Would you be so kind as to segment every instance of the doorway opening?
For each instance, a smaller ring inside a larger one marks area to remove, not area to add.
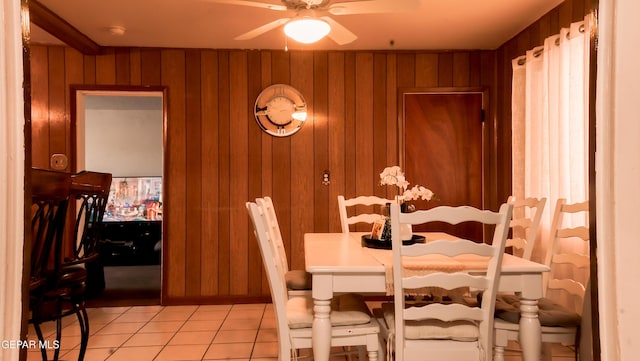
[[[165,89],[97,88],[72,87],[72,121],[73,164],[75,171],[86,170],[111,173],[113,177],[99,244],[100,261],[104,276],[104,287],[94,289],[87,303],[88,307],[161,304],[163,229],[163,164],[165,105]]]

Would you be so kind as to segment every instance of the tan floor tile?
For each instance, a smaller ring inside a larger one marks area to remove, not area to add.
[[[119,323],[111,323],[105,326],[94,335],[124,334],[132,334],[139,331],[144,325],[145,327],[146,322],[134,322],[130,323],[123,322]]]
[[[206,311],[198,310],[191,315],[190,320],[224,320],[227,316],[228,312],[223,310],[215,311]]]
[[[203,331],[216,331],[220,328],[222,321],[220,320],[212,320],[206,321],[194,320],[186,321],[180,330],[180,332]]]
[[[255,357],[278,357],[278,342],[257,342],[254,346],[252,354],[252,358]]]
[[[267,329],[276,328],[277,326],[277,322],[275,318],[263,318],[260,324],[260,328],[269,328]]]
[[[98,313],[100,314],[89,315],[89,319],[90,325],[93,323],[97,323],[104,324],[109,323],[121,316],[120,315],[120,313]]]
[[[84,361],[103,361],[109,358],[109,356],[117,349],[113,348],[96,348],[94,349],[87,349],[85,353]],[[79,353],[79,349],[75,349],[66,353],[59,358],[62,360],[69,361],[73,361],[78,359]]]
[[[122,347],[115,351],[108,359],[108,361],[129,361],[133,360],[138,361],[152,361],[156,356],[162,350],[162,346],[146,346],[142,347]]]
[[[204,344],[209,345],[213,339],[216,334],[216,331],[199,331],[195,332],[179,332],[170,340],[169,345],[191,345]]]
[[[94,335],[89,338],[88,348],[96,348],[117,347],[121,346],[124,342],[132,336],[132,334],[110,334],[106,335]]]
[[[154,321],[184,321],[189,319],[193,312],[194,311],[185,311],[175,310],[177,311],[171,310],[166,309],[161,311],[151,319]]]
[[[257,318],[258,319],[226,319],[222,325],[220,329],[223,330],[240,330],[253,329],[257,330],[259,328],[261,319]]]
[[[186,321],[160,321],[158,322],[154,321],[149,322],[138,331],[138,333],[142,333],[165,332],[175,332],[179,330],[183,325]]]
[[[208,345],[177,345],[175,346],[165,346],[161,352],[157,356],[153,361],[172,361],[201,360],[207,349]]]
[[[187,312],[192,313],[198,309],[200,307],[197,305],[181,305],[177,306],[165,306],[163,310],[163,311],[176,312]]]
[[[202,311],[206,312],[213,311],[226,311],[228,312],[234,306],[230,305],[200,305],[197,311]]]
[[[62,330],[63,332],[63,337],[68,336],[74,336],[79,335],[81,334],[79,325],[77,324],[73,324],[66,327]],[[104,327],[107,324],[103,323],[94,323],[90,318],[89,323],[89,335],[94,334]]]
[[[256,340],[257,332],[256,330],[220,330],[215,336],[213,343],[226,343],[249,342],[253,342]]]
[[[256,342],[273,342],[277,341],[277,329],[275,328],[261,328],[258,332]]]
[[[227,317],[227,319],[260,319],[263,317],[264,311],[263,309],[232,309],[229,313]]]
[[[156,316],[159,312],[158,311],[144,312],[133,312],[129,311],[124,313],[111,322],[116,323],[120,323],[141,322],[146,322],[150,320]]]
[[[155,333],[137,333],[135,334],[123,344],[123,347],[148,346],[162,346],[167,344],[175,334],[175,332],[159,332]]]
[[[221,359],[250,358],[253,347],[253,343],[226,343],[224,344],[212,344],[209,348],[203,358],[207,360],[212,359]]]
[[[130,308],[127,312],[128,313],[143,312],[158,312],[162,311],[165,307],[160,305],[150,305],[146,306],[134,306]]]

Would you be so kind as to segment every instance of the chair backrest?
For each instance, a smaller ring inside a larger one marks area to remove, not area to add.
[[[496,297],[502,261],[513,205],[503,204],[498,213],[466,206],[457,207],[443,206],[407,213],[401,213],[399,204],[391,203],[391,213],[395,325],[395,344],[396,360],[404,360],[405,351],[405,326],[407,322],[429,322],[436,320],[447,322],[473,322],[477,327],[479,358],[483,351],[487,357],[492,351],[493,321]],[[400,231],[400,223],[416,225],[431,222],[444,222],[454,225],[464,222],[476,222],[485,225],[493,225],[494,231],[492,244],[477,243],[469,240],[435,240],[422,244],[418,243],[410,246],[403,246]],[[411,257],[419,257],[426,255],[440,255],[444,262],[465,262],[452,257],[464,255],[487,257],[487,273],[472,275],[462,270],[450,272],[427,271],[409,272],[407,261],[411,263]],[[482,301],[477,304],[456,303],[448,305],[437,303],[415,306],[406,305],[404,295],[417,290],[435,288],[451,290],[462,287],[482,291]]]
[[[551,242],[546,254],[545,263],[550,269],[545,281],[546,287],[545,291],[561,290],[569,295],[573,308],[581,313],[590,265],[590,258],[588,249],[589,243],[589,205],[588,201],[576,203],[567,204],[565,199],[561,198],[557,200],[550,232],[550,238]],[[579,244],[565,245],[572,242],[571,240],[578,240]],[[579,281],[582,277],[586,281]]]
[[[32,231],[30,274],[32,285],[42,283],[38,281],[48,279],[52,275],[57,275],[60,268],[62,257],[62,246],[70,193],[71,180],[68,173],[33,168],[31,172],[32,214]]]
[[[74,243],[74,252],[73,257],[64,261],[71,264],[85,263],[95,259],[98,255],[97,247],[99,240],[105,211],[109,194],[112,176],[108,173],[101,173],[95,172],[83,171],[79,173],[71,175],[71,199],[76,201],[76,207],[75,224],[73,237]]]
[[[507,240],[506,247],[514,247],[514,255],[518,255],[525,259],[530,260],[535,246],[538,235],[539,226],[546,202],[546,197],[538,198],[532,197],[517,199],[512,196],[506,202],[513,205],[513,216],[510,225],[512,232],[512,237]]]
[[[289,269],[287,255],[274,206],[272,199],[268,195],[263,198],[257,198],[256,203],[262,210],[266,228],[269,233],[270,243],[274,249],[275,255],[278,256],[281,261],[281,269],[286,273]]]
[[[375,196],[360,196],[346,200],[343,195],[338,195],[338,204],[340,215],[341,225],[343,233],[349,233],[349,226],[353,224],[364,223],[372,224],[376,221],[380,219],[381,215],[380,213],[371,212],[371,207],[365,212],[349,216],[348,208],[358,210],[358,208],[366,206],[373,206],[377,205],[384,206],[395,201]]]
[[[288,355],[291,351],[291,344],[290,331],[286,311],[286,303],[288,299],[286,284],[284,275],[286,271],[282,267],[282,263],[274,250],[267,225],[266,216],[265,212],[254,202],[247,202],[246,206],[253,224],[256,238],[258,242],[270,289],[277,325],[277,331],[279,343],[279,355]]]

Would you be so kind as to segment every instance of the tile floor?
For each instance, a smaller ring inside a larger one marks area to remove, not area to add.
[[[277,360],[277,339],[275,317],[271,304],[238,304],[234,305],[172,306],[145,306],[88,308],[91,334],[85,360],[90,361],[134,361],[202,360],[273,361]],[[74,317],[66,317],[63,324],[63,335],[60,349],[60,359],[69,361],[77,360],[80,339],[77,321]],[[573,355],[570,350],[560,347],[554,351],[554,361],[573,361]],[[55,340],[55,324],[51,322],[42,325],[46,340]],[[28,361],[42,360],[39,349],[28,351]],[[509,352],[507,361],[522,360],[517,353]],[[36,339],[34,329],[30,326],[28,339]],[[333,361],[346,360],[336,356]],[[51,349],[49,359],[54,355]]]

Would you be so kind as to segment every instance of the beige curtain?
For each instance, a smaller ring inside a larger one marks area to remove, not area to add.
[[[546,39],[544,45],[527,51],[526,55],[513,60],[512,107],[513,194],[517,197],[547,197],[547,205],[541,221],[541,240],[534,250],[533,261],[543,261],[555,203],[558,198],[566,198],[569,203],[580,202],[588,199],[588,100],[589,22],[587,18],[583,21],[574,23],[568,28],[563,28],[560,33]],[[569,219],[568,223],[584,223],[584,219]],[[584,247],[577,242],[562,247]]]
[[[20,1],[3,1],[0,7],[0,15],[3,25],[0,31],[0,90],[0,141],[0,285],[0,341],[7,342],[20,340],[21,310],[21,286],[23,251],[23,246],[24,148],[23,126],[24,127],[22,87],[23,78],[20,9]],[[14,344],[5,344],[0,349],[0,360],[18,360],[19,351]]]

